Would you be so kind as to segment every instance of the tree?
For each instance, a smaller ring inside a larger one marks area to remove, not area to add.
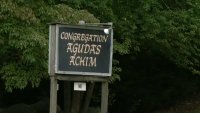
[[[199,88],[197,81],[189,82],[187,77],[190,76],[190,80],[200,78],[193,75],[200,75],[200,40],[199,36],[200,30],[199,18],[200,6],[200,1],[196,0],[118,0],[100,0],[102,1],[94,0],[93,1],[87,0],[66,0],[64,3],[70,4],[73,8],[82,9],[86,9],[91,12],[103,22],[114,21],[114,57],[119,63],[122,69],[120,76],[122,80],[119,84],[118,81],[113,88],[116,98],[115,105],[119,105],[114,107],[114,112],[125,112],[130,113],[135,112],[139,113],[150,112],[152,109],[160,107],[165,107],[169,104],[175,103],[177,99],[184,95],[189,95],[194,92]]]
[[[1,64],[0,65],[0,73],[1,77],[5,83],[5,86],[8,91],[12,91],[13,89],[18,88],[22,89],[28,86],[37,87],[42,79],[48,78],[47,68],[48,66],[48,24],[53,22],[64,23],[76,24],[80,20],[84,20],[89,23],[94,22],[99,22],[99,20],[85,10],[76,10],[71,8],[66,5],[62,4],[55,4],[55,2],[50,0],[46,1],[47,0],[0,0],[0,19],[1,23],[0,28],[0,53],[1,51],[0,60]]]
[[[193,73],[199,75],[200,67],[200,60],[199,20],[199,6],[200,2],[197,0],[192,1],[190,0],[179,0],[175,1],[169,0],[147,0],[143,1],[131,0],[112,0],[114,1],[104,0],[99,1],[97,0],[93,1],[85,0],[76,0],[74,1],[70,0],[64,2],[75,8],[82,9],[86,9],[90,11],[103,22],[110,21],[114,21],[115,33],[115,40],[114,47],[115,53],[126,54],[132,54],[136,57],[138,53],[141,53],[151,51],[153,55],[158,53],[171,61],[179,67],[189,70]]]

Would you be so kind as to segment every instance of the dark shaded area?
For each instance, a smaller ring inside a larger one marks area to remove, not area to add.
[[[49,96],[49,80],[43,80],[40,85],[40,87],[36,88],[28,87],[22,90],[18,89],[13,90],[13,92],[12,93],[4,91],[2,88],[1,92],[2,90],[0,97],[1,100],[0,101],[1,108],[5,108],[13,105],[21,103],[28,104],[28,105],[31,104],[35,103],[44,98],[48,98]]]
[[[173,105],[180,100],[190,96],[198,92],[200,85],[200,77],[193,75],[189,72],[183,69],[177,67],[162,56],[145,53],[146,54],[141,54],[136,57],[132,57],[132,55],[128,55],[120,57],[120,65],[123,70],[121,74],[121,81],[111,85],[111,93],[115,95],[112,97],[114,101],[109,110],[112,113],[150,113],[155,110],[165,108]]]

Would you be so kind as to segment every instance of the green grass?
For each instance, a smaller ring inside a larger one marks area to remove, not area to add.
[[[197,95],[193,96],[188,99],[187,99],[176,104],[176,105],[171,107],[167,109],[160,110],[154,113],[200,113],[200,94]]]

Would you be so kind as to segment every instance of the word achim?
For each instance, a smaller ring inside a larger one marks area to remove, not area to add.
[[[81,66],[85,67],[83,66],[88,67],[96,67],[96,57],[88,57],[76,56],[78,57],[74,56],[70,56],[70,60],[69,65],[72,66]]]
[[[60,37],[61,39],[70,40],[74,42],[79,41],[86,42],[84,43],[91,42],[99,42],[106,43],[108,38],[108,35],[97,35],[91,34],[77,33],[62,32],[60,35]]]
[[[83,54],[81,53],[86,54],[92,54],[99,55],[101,51],[101,45],[90,44],[86,44],[72,43],[68,43],[67,46],[67,54],[69,52],[74,54],[75,55],[78,53]]]

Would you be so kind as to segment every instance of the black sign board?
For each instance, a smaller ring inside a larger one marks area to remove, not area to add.
[[[113,31],[111,26],[102,26],[98,27],[96,26],[74,25],[62,25],[58,24],[57,26],[56,24],[56,50],[55,73],[58,74],[82,75],[92,75],[107,76],[111,76],[112,66],[112,61],[113,35]]]

